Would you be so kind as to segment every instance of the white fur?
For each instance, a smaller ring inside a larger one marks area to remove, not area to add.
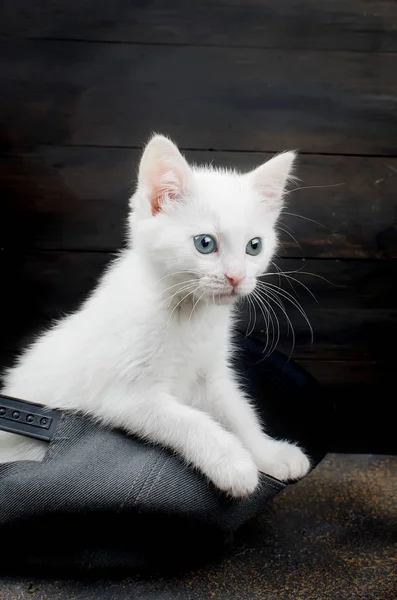
[[[190,167],[171,141],[161,136],[154,136],[146,148],[141,161],[137,191],[131,199],[130,244],[110,267],[90,297],[78,311],[57,323],[24,352],[17,365],[6,374],[3,393],[49,406],[85,412],[109,425],[169,447],[202,472],[221,489],[234,496],[244,496],[254,491],[258,483],[258,469],[283,480],[302,476],[309,470],[309,461],[297,446],[270,438],[263,432],[254,411],[237,382],[231,367],[231,333],[234,300],[253,291],[258,277],[266,270],[276,245],[275,222],[282,206],[282,197],[294,158],[294,153],[280,154],[251,173],[243,174],[204,167]],[[44,455],[46,445],[3,432],[0,436],[0,462],[24,459],[40,460]],[[194,236],[205,233],[217,237],[219,251],[210,255],[199,254],[193,243]],[[246,243],[255,236],[263,239],[263,252],[257,256],[246,255]],[[244,280],[234,293],[226,275]]]

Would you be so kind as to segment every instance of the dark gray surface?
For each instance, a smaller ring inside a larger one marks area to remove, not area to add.
[[[173,453],[164,448],[146,443],[124,433],[100,426],[87,418],[64,412],[42,462],[23,461],[0,464],[0,526],[13,525],[21,519],[31,519],[56,515],[60,512],[77,516],[83,513],[87,518],[97,511],[101,513],[96,526],[101,527],[104,512],[108,511],[110,515],[123,514],[126,521],[130,515],[161,515],[181,517],[215,525],[226,533],[235,530],[257,513],[261,506],[282,490],[286,484],[262,474],[260,484],[254,494],[245,499],[233,500],[222,494],[201,475],[186,465]],[[101,553],[101,547],[90,548],[85,540],[80,540],[79,551],[82,555],[81,559],[75,561],[79,564],[95,563],[95,556]],[[7,534],[13,538],[14,530]],[[54,528],[61,523],[55,521]]]
[[[329,455],[311,475],[276,498],[270,507],[244,531],[240,533],[231,552],[217,562],[177,576],[147,579],[126,579],[122,581],[107,581],[85,582],[55,580],[51,581],[3,578],[0,590],[2,600],[126,600],[134,599],[151,600],[203,600],[208,599],[249,600],[393,600],[397,595],[397,457],[365,455]]]
[[[268,50],[247,48],[139,45],[41,40],[2,39],[1,43],[3,87],[6,91],[0,98],[1,113],[6,124],[6,133],[23,145],[54,144],[87,146],[141,147],[153,130],[168,134],[184,149],[212,149],[274,152],[297,148],[302,152],[335,154],[395,156],[397,128],[395,116],[395,75],[396,59],[394,53],[331,52]]]
[[[183,0],[115,0],[111,3],[97,0],[68,0],[52,0],[48,2],[29,2],[25,0],[3,0],[5,14],[0,31],[24,37],[119,42],[209,46],[246,46],[263,48],[286,47],[292,49],[380,51],[396,51],[397,45],[394,24],[397,17],[397,4],[392,0],[284,0],[280,3],[269,0],[203,0],[199,2],[187,2]]]

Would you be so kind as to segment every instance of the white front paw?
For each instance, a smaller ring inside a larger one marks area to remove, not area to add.
[[[301,449],[295,445],[287,442],[279,442],[272,439],[271,443],[267,443],[263,449],[263,453],[259,464],[258,465],[259,470],[281,481],[293,480],[302,478],[310,469],[310,461]]]
[[[243,447],[236,444],[224,449],[213,463],[209,469],[206,469],[206,473],[216,486],[230,495],[237,498],[247,496],[254,492],[258,484],[258,470],[249,453]]]

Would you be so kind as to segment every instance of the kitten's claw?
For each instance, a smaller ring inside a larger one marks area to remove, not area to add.
[[[285,442],[273,442],[278,445],[266,454],[258,466],[259,470],[279,480],[284,481],[300,479],[307,474],[310,469],[310,461],[301,449],[296,445]]]

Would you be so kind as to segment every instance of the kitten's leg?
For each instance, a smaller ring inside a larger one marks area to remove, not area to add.
[[[261,427],[259,419],[249,401],[244,395],[231,375],[223,373],[208,379],[208,408],[217,419],[230,430],[234,432],[251,454],[259,470],[281,480],[295,479],[304,476],[310,468],[309,460],[299,447],[288,442],[276,440],[265,434]]]
[[[145,393],[145,401],[125,402],[125,396],[122,402],[116,402],[112,391],[112,406],[106,406],[103,420],[109,424],[119,426],[131,433],[155,443],[161,444],[175,451],[189,463],[198,468],[219,488],[236,497],[243,497],[253,492],[258,484],[258,471],[250,455],[235,435],[225,430],[213,419],[202,411],[183,404],[167,393]]]
[[[24,460],[38,461],[42,461],[45,455],[48,445],[47,443],[32,439],[25,438],[20,435],[0,431],[0,463],[12,462]]]

